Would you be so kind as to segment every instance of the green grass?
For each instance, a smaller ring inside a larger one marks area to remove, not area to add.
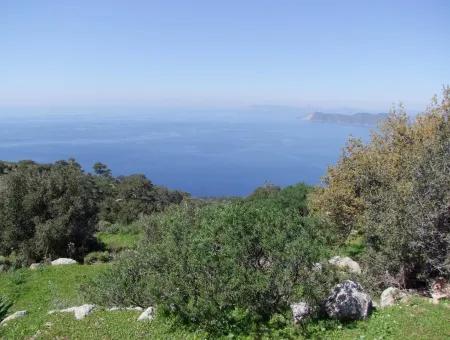
[[[136,322],[140,312],[132,311],[119,311],[111,312],[99,310],[94,312],[83,320],[79,321],[75,320],[72,314],[47,314],[48,310],[64,308],[85,303],[78,292],[79,285],[109,266],[108,265],[76,265],[53,267],[45,267],[39,270],[33,271],[26,269],[0,274],[0,292],[15,303],[10,311],[26,310],[30,313],[25,317],[11,322],[6,326],[0,328],[0,339],[23,339],[39,334],[39,338],[46,339],[64,338],[75,339],[96,339],[157,338],[176,338],[183,339],[200,337],[197,333],[184,331],[178,327],[173,327],[169,320],[150,322]]]
[[[125,249],[132,249],[136,247],[140,239],[141,235],[137,233],[114,233],[100,232],[95,235],[106,247],[106,249],[112,252],[118,252]]]
[[[111,264],[89,265],[77,265],[54,267],[47,267],[34,271],[26,269],[0,274],[0,293],[15,302],[10,311],[26,310],[30,313],[26,317],[10,322],[6,327],[0,327],[0,339],[23,339],[38,335],[37,339],[140,339],[144,338],[161,339],[203,339],[208,335],[200,331],[189,330],[174,323],[170,319],[159,317],[151,322],[137,322],[139,312],[131,311],[119,311],[111,312],[97,309],[83,320],[77,321],[72,314],[46,314],[50,310],[86,303],[78,293],[79,285],[106,268]],[[369,320],[345,324],[332,321],[320,321],[309,324],[306,329],[309,338],[320,339],[450,339],[450,306],[447,302],[435,306],[427,300],[417,298],[403,304],[375,312]],[[300,337],[291,326],[281,331],[268,331],[257,338],[289,338]],[[249,339],[256,338],[250,335]]]
[[[326,339],[450,339],[450,305],[447,303],[441,303],[438,305],[433,305],[428,299],[416,298],[407,303],[401,304],[375,312],[368,321],[360,321],[343,325],[333,324],[331,329],[328,330],[324,322],[322,326],[316,327],[315,337]]]

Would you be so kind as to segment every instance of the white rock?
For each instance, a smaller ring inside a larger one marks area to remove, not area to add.
[[[394,287],[389,287],[382,292],[380,299],[380,307],[383,308],[393,305],[397,302],[404,300],[407,296],[407,294],[406,294],[399,289]]]
[[[349,280],[347,280],[342,283],[335,286],[332,291],[330,296],[326,300],[324,304],[325,311],[330,318],[343,321],[358,320],[364,319],[368,317],[373,307],[371,298],[368,294],[364,292],[362,288],[359,284]]]
[[[314,263],[312,269],[313,271],[317,272],[321,272],[323,268],[322,263],[318,262],[316,263]]]
[[[60,265],[66,265],[77,264],[77,261],[74,260],[69,258],[60,258],[51,262],[51,265],[55,265],[53,266]]]
[[[361,270],[360,265],[349,257],[334,256],[334,257],[329,260],[329,263],[336,266],[340,268],[348,269],[351,273],[361,274]]]
[[[300,303],[295,303],[290,305],[292,312],[295,325],[300,323],[312,313],[312,308],[305,302],[298,302]]]
[[[155,315],[155,309],[154,307],[150,307],[143,311],[138,318],[138,321],[150,321],[154,319]]]
[[[4,319],[0,322],[0,325],[3,325],[10,321],[20,318],[21,318],[27,315],[29,313],[25,310],[21,311],[18,311],[10,315]]]
[[[129,307],[119,307],[115,306],[108,309],[106,310],[110,311],[114,311],[127,310],[139,311],[143,311],[143,308],[141,307],[136,306],[136,307],[131,306]]]
[[[75,318],[78,320],[84,319],[89,313],[90,314],[95,307],[95,305],[89,304],[85,304],[85,305],[73,307],[68,308],[60,310],[53,310],[48,312],[48,314],[59,313],[57,312],[64,313],[74,313]]]
[[[29,270],[36,270],[44,266],[43,265],[42,263],[34,263],[32,264],[31,264],[29,268],[31,269]]]

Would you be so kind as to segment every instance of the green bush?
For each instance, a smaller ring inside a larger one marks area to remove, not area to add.
[[[109,252],[105,251],[102,252],[92,252],[85,256],[84,259],[84,264],[85,264],[106,263],[111,261],[112,260],[112,256]]]
[[[90,176],[86,175],[74,160],[61,161],[48,165],[41,165],[31,162],[20,162],[9,172],[0,176],[0,254],[7,255],[13,252],[24,261],[23,265],[48,258],[63,257],[74,257],[81,260],[84,254],[95,246],[94,234],[97,214],[97,200],[95,184]]]
[[[425,113],[411,121],[404,111],[394,112],[367,144],[357,140],[352,140],[336,166],[330,168],[325,178],[325,186],[316,190],[311,200],[311,207],[336,227],[336,234],[342,235],[344,240],[354,231],[359,231],[363,236],[364,240],[361,246],[364,252],[361,256],[370,277],[368,281],[378,289],[391,285],[403,287],[414,287],[424,285],[430,280],[438,276],[450,277],[450,88],[445,88],[441,104],[435,100]]]
[[[153,185],[153,183],[143,175],[138,174],[127,176],[121,176],[117,178],[111,177],[109,173],[104,173],[105,169],[101,168],[100,175],[98,172],[98,163],[95,177],[94,178],[100,190],[101,196],[100,211],[99,216],[101,220],[109,222],[113,224],[127,225],[137,220],[144,215],[149,215],[153,213],[162,211],[168,206],[172,204],[179,204],[187,194],[181,192],[169,190],[163,187]]]
[[[87,301],[106,306],[138,306],[146,308],[155,302],[149,292],[149,288],[147,280],[148,274],[148,266],[145,259],[141,255],[134,251],[125,251],[119,255],[113,267],[101,272],[101,273],[81,286],[81,291]]]
[[[325,246],[328,240],[325,230],[319,227],[315,220],[302,216],[297,208],[305,202],[286,203],[283,195],[291,196],[295,190],[303,191],[303,185],[283,190],[278,194],[258,199],[242,200],[204,205],[185,205],[168,209],[165,213],[153,216],[148,225],[143,246],[119,260],[118,267],[112,269],[91,285],[91,297],[99,303],[110,301],[143,305],[156,303],[162,313],[173,314],[185,323],[194,324],[214,332],[230,332],[263,322],[267,322],[276,314],[288,313],[289,304],[299,299],[314,302],[322,299],[332,283],[332,278],[327,271],[311,271],[314,263],[327,256]],[[95,286],[109,285],[108,289],[96,290]]]

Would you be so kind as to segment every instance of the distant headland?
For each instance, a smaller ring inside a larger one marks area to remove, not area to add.
[[[333,113],[313,112],[305,117],[305,120],[316,122],[337,123],[341,124],[368,125],[376,125],[383,119],[387,118],[388,114],[386,113],[371,114],[369,113],[363,113],[347,114]]]

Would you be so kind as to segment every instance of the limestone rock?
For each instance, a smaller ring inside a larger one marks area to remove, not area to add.
[[[298,302],[300,303],[295,303],[290,305],[292,311],[294,323],[297,324],[301,323],[306,318],[311,315],[312,311],[312,309],[310,305],[305,302]]]
[[[382,292],[380,299],[380,307],[383,308],[390,306],[407,298],[407,294],[400,290],[400,289],[393,287],[389,287]]]
[[[360,265],[349,257],[334,256],[334,257],[329,260],[329,263],[340,268],[346,269],[352,273],[361,274],[361,270]]]
[[[95,305],[89,304],[85,304],[83,305],[74,307],[66,308],[67,309],[49,311],[48,314],[59,313],[57,312],[64,313],[74,313],[75,318],[78,320],[84,319],[88,314],[90,314],[95,307]]]
[[[143,308],[141,307],[136,306],[136,307],[131,306],[129,307],[119,307],[115,306],[108,309],[106,310],[111,311],[117,311],[124,310],[131,311],[129,310],[139,311],[143,311]]]
[[[150,321],[154,319],[155,315],[155,311],[156,311],[154,307],[150,307],[143,311],[138,318],[138,321]]]
[[[327,315],[332,319],[345,320],[360,320],[368,317],[373,307],[371,298],[368,294],[364,292],[360,284],[354,282],[349,280],[347,280],[342,283],[335,286],[332,291],[330,296],[324,301],[324,309]]]
[[[31,264],[29,268],[31,269],[29,270],[36,270],[44,266],[42,263],[35,263]]]
[[[66,265],[77,264],[77,261],[74,260],[69,258],[60,258],[51,262],[51,265],[55,266],[58,265]]]
[[[10,321],[20,318],[21,318],[27,315],[29,313],[25,310],[21,310],[23,311],[18,311],[10,315],[4,319],[0,322],[0,325],[3,325]]]

